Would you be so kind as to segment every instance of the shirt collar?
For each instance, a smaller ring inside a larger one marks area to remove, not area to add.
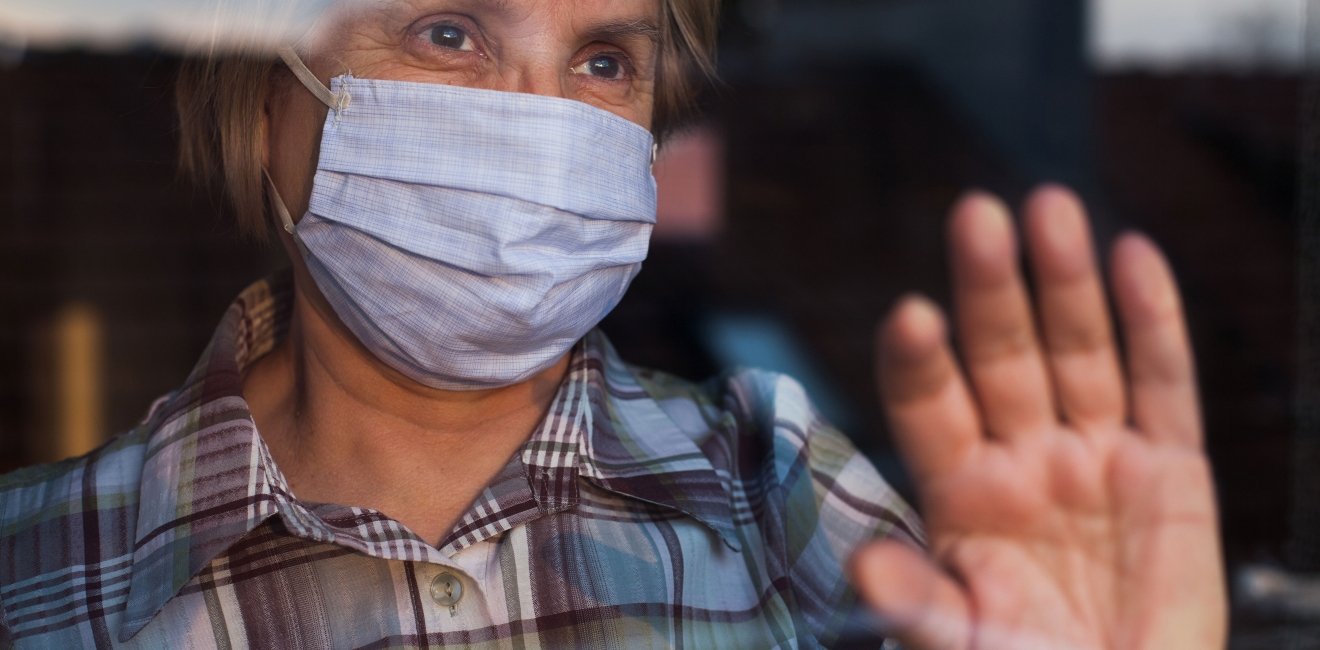
[[[155,404],[146,418],[150,430],[142,473],[130,588],[120,630],[120,642],[130,639],[194,576],[212,560],[293,500],[287,485],[258,434],[242,392],[242,374],[249,364],[270,351],[286,332],[292,304],[291,276],[285,274],[251,285],[230,305],[202,356],[181,387]]]
[[[125,642],[141,630],[180,589],[212,560],[275,514],[294,519],[292,528],[305,529],[316,526],[297,503],[259,435],[242,394],[242,376],[248,365],[270,351],[287,331],[293,297],[291,274],[283,273],[250,286],[228,308],[210,343],[183,385],[154,405],[146,420],[150,433],[142,474],[130,588],[119,636]],[[733,525],[728,472],[717,472],[702,447],[719,438],[707,430],[689,431],[680,426],[669,409],[693,407],[690,400],[665,404],[638,371],[622,362],[603,334],[593,331],[575,348],[568,373],[547,414],[522,451],[524,470],[541,515],[576,506],[579,477],[615,494],[682,512],[705,525],[733,550],[741,548]],[[468,535],[456,548],[474,543],[483,537]]]

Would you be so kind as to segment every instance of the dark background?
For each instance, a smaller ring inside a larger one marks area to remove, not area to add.
[[[1016,204],[1040,181],[1060,181],[1075,186],[1091,206],[1101,240],[1135,227],[1162,243],[1182,283],[1199,364],[1208,443],[1217,476],[1229,568],[1252,563],[1319,571],[1295,546],[1308,539],[1293,511],[1320,496],[1306,492],[1292,465],[1299,305],[1296,272],[1299,116],[1306,79],[1296,71],[1274,69],[1101,72],[1086,60],[1084,2],[1069,0],[915,2],[738,2],[728,6],[721,56],[721,81],[704,95],[704,132],[722,147],[721,205],[706,235],[658,235],[647,267],[605,327],[627,359],[698,379],[731,364],[769,365],[801,374],[819,403],[901,489],[908,489],[873,394],[873,333],[877,321],[899,295],[915,289],[947,302],[942,229],[945,210],[967,188],[990,189]],[[282,252],[239,239],[216,198],[176,180],[175,55],[143,50],[118,53],[28,51],[18,64],[0,68],[0,299],[0,472],[47,459],[64,409],[49,370],[60,353],[50,333],[72,304],[94,314],[100,337],[96,421],[106,433],[124,430],[187,374],[228,302],[247,284],[281,264]],[[1281,617],[1238,606],[1234,634],[1235,647],[1281,647]]]

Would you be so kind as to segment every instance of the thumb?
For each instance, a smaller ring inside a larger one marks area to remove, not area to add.
[[[887,539],[864,546],[854,554],[850,569],[851,579],[861,598],[877,612],[888,632],[896,637],[905,647],[923,650],[962,650],[970,647],[972,638],[971,608],[960,586],[944,572],[937,568],[923,552],[903,543]]]

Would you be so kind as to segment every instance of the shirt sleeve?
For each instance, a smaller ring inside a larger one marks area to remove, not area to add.
[[[782,561],[799,624],[814,637],[803,646],[820,645],[827,647],[863,646],[878,647],[878,627],[861,607],[847,577],[846,568],[852,552],[867,540],[891,538],[924,547],[924,534],[916,514],[849,440],[820,416],[797,381],[781,375],[760,372],[757,381],[761,424],[772,431],[773,485],[767,505],[776,512],[767,513],[768,536],[778,537]]]

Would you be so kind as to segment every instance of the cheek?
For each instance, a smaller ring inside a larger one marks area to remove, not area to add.
[[[644,87],[638,86],[631,91],[625,99],[614,93],[604,92],[588,88],[584,89],[576,99],[610,112],[618,116],[633,122],[649,130],[652,129],[655,103],[655,95],[649,84]]]
[[[648,130],[653,130],[655,107],[655,98],[653,94],[647,95],[643,106],[639,107],[640,111],[636,117],[632,117],[631,119]]]
[[[652,87],[648,85],[646,89],[643,97],[637,108],[638,112],[636,117],[631,119],[649,130],[652,130],[655,107],[656,96]]]
[[[306,209],[319,153],[321,133],[327,109],[299,87],[285,94],[281,100],[272,102],[267,135],[267,153],[269,169],[293,218],[297,220]]]

